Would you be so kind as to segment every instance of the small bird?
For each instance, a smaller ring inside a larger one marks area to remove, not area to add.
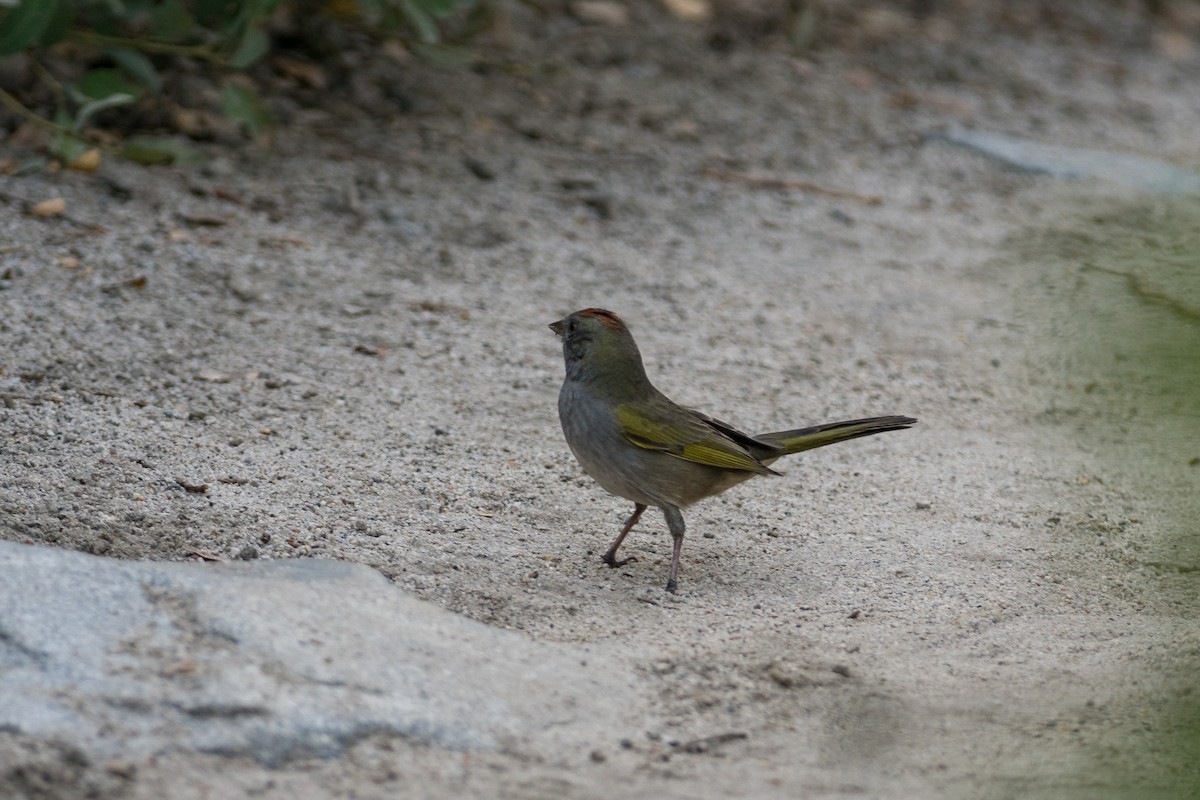
[[[758,475],[779,475],[769,466],[780,457],[854,438],[911,427],[918,420],[905,416],[886,416],[853,420],[751,436],[709,416],[674,403],[650,383],[631,332],[617,315],[604,309],[587,308],[548,325],[562,340],[566,376],[558,398],[560,420],[568,445],[583,468],[604,490],[634,502],[634,511],[601,561],[614,568],[634,559],[616,559],[618,548],[649,505],[661,508],[674,541],[667,591],[676,592],[685,525],[681,509]]]

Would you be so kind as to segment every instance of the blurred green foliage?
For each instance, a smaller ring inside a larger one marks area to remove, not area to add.
[[[375,35],[405,39],[417,53],[438,57],[441,47],[453,56],[459,50],[444,46],[441,24],[454,14],[484,7],[484,0],[327,0],[320,2],[297,0],[0,0],[0,59],[21,54],[31,59],[41,80],[52,85],[57,107],[51,120],[37,115],[0,86],[0,101],[10,109],[53,130],[52,154],[68,162],[89,146],[83,128],[98,112],[132,103],[161,91],[160,63],[174,55],[201,61],[218,73],[245,71],[264,59],[273,48],[269,22],[280,9],[322,15],[358,26]],[[271,127],[271,116],[251,83],[225,83],[221,95],[222,112],[255,135]],[[40,62],[48,48],[75,43],[99,52],[103,66],[92,67],[71,82],[59,82]],[[150,148],[144,136],[141,147],[128,149],[125,156],[140,160],[139,154],[147,154],[150,163],[160,163],[172,147],[167,139]]]
[[[1013,245],[1020,259],[1042,266],[1041,288],[1047,299],[1025,298],[1023,307],[1032,311],[1037,333],[1053,343],[1054,359],[1043,366],[1047,382],[1056,388],[1056,401],[1084,452],[1093,453],[1146,514],[1147,524],[1131,526],[1125,547],[1115,551],[1146,590],[1146,601],[1159,610],[1164,626],[1191,624],[1200,608],[1200,344],[1200,202],[1195,197],[1163,198],[1141,195],[1133,202],[1081,201],[1081,211],[1041,231],[1026,231]],[[1118,750],[1087,764],[1084,793],[1063,791],[1058,797],[1200,798],[1200,650],[1194,636],[1173,640],[1171,659],[1149,660],[1132,674],[1126,705],[1139,711],[1126,730],[1134,731]]]

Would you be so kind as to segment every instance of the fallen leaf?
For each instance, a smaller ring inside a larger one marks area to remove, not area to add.
[[[293,235],[279,235],[275,236],[267,236],[259,238],[259,244],[264,247],[275,248],[281,248],[289,246],[307,246],[307,242],[299,236]]]
[[[188,493],[194,493],[203,494],[207,493],[209,488],[207,484],[193,484],[188,482],[184,479],[179,477],[175,477],[174,481]]]
[[[708,0],[662,0],[662,4],[673,14],[678,18],[686,22],[705,22],[712,18],[712,6]]]
[[[60,216],[65,213],[66,209],[65,199],[62,197],[55,197],[41,202],[32,207],[29,212],[35,216],[46,217]]]
[[[219,556],[208,553],[198,550],[189,550],[184,553],[185,557],[202,559],[200,560],[211,562],[224,562],[225,559]]]
[[[417,312],[424,312],[448,314],[455,314],[464,321],[470,319],[470,313],[468,309],[463,307],[440,301],[428,300],[412,301],[408,304],[408,308],[412,311]]]
[[[92,172],[96,171],[99,167],[101,163],[101,155],[100,150],[95,147],[86,151],[68,163],[69,168],[77,171]]]
[[[232,381],[234,377],[231,373],[222,372],[213,369],[206,368],[201,370],[194,376],[196,380],[215,383],[228,383]]]
[[[283,56],[277,56],[271,61],[277,70],[286,77],[307,87],[320,90],[326,88],[328,84],[327,72],[319,65]]]
[[[125,141],[119,149],[119,155],[125,159],[148,166],[181,163],[195,163],[199,161],[199,155],[189,148],[166,137],[146,136],[137,136]]]
[[[628,8],[621,4],[610,0],[578,0],[570,5],[571,12],[582,21],[615,26],[623,26],[629,23],[629,13]]]
[[[228,216],[199,212],[181,214],[181,218],[187,223],[197,227],[221,227],[229,224],[231,220]]]
[[[108,284],[101,287],[101,291],[108,293],[115,293],[125,288],[141,289],[147,285],[148,279],[144,276],[137,276],[126,280]]]
[[[201,109],[191,109],[173,105],[170,109],[170,116],[172,125],[175,130],[194,140],[204,140],[213,139],[219,133],[233,127],[217,114]]]
[[[240,194],[233,190],[225,187],[217,186],[212,189],[213,195],[219,199],[242,206],[247,204]]]

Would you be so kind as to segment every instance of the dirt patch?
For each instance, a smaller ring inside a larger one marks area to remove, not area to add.
[[[596,731],[592,748],[456,755],[373,738],[340,758],[277,769],[178,752],[136,767],[135,797],[320,791],[332,796],[968,796],[1169,796],[1198,779],[1161,714],[1198,645],[1182,572],[1165,588],[1130,551],[1167,535],[1187,472],[1161,493],[1132,460],[1119,467],[1078,430],[1099,425],[1126,441],[1129,408],[1061,400],[1084,386],[1044,310],[1074,290],[1072,270],[1012,245],[1089,202],[1130,203],[1130,196],[1097,183],[1059,187],[925,137],[949,124],[1195,162],[1200,103],[1194,21],[1161,19],[1111,3],[1063,13],[1038,4],[937,3],[924,17],[873,3],[831,3],[826,33],[806,59],[749,23],[731,36],[677,22],[654,6],[633,8],[634,25],[613,29],[514,8],[509,41],[489,44],[478,68],[448,74],[413,64],[396,75],[392,107],[296,106],[273,154],[214,146],[198,169],[150,169],[108,162],[99,174],[33,174],[5,179],[0,304],[3,453],[0,536],[139,560],[330,557],[372,565],[406,591],[478,620],[543,639],[619,647],[657,698],[636,741]],[[787,477],[743,486],[690,511],[679,597],[660,590],[671,548],[662,521],[649,515],[625,545],[639,561],[611,571],[598,562],[629,509],[582,476],[562,441],[554,409],[562,362],[546,323],[591,304],[615,309],[633,328],[653,380],[674,398],[746,428],[764,430],[889,412],[920,417],[918,429],[827,448],[778,464]],[[22,216],[22,205],[63,195],[68,217]]]

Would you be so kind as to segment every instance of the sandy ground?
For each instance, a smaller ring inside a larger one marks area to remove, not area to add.
[[[1141,401],[1096,358],[1078,355],[1102,275],[1081,273],[1073,247],[1104,246],[1100,220],[1186,218],[1185,202],[1019,174],[927,136],[951,124],[1194,163],[1200,160],[1200,62],[1192,26],[1104,3],[1070,14],[1039,12],[1040,4],[940,3],[921,21],[882,4],[836,3],[812,58],[798,59],[744,18],[731,41],[639,5],[626,28],[537,19],[516,8],[506,40],[486,46],[481,67],[455,72],[385,62],[365,70],[360,93],[378,97],[373,117],[330,96],[322,107],[279,106],[287,121],[272,153],[212,146],[200,167],[155,169],[108,162],[99,174],[35,174],[5,178],[0,250],[1,536],[131,560],[331,558],[368,564],[420,599],[537,640],[582,643],[623,657],[639,674],[644,733],[628,739],[598,728],[591,747],[450,753],[383,738],[361,742],[340,757],[278,767],[181,752],[142,762],[125,790],[135,797],[863,797],[1183,797],[1200,785],[1198,760],[1179,755],[1178,692],[1190,690],[1200,643],[1185,517],[1197,476],[1186,414],[1133,418]],[[782,461],[785,478],[755,481],[689,510],[679,595],[662,592],[671,546],[660,516],[649,514],[625,545],[638,561],[611,571],[598,561],[630,509],[582,476],[563,442],[554,410],[562,357],[547,323],[586,305],[612,308],[631,325],[655,382],[675,399],[754,431],[893,412],[920,417],[920,426]],[[33,219],[20,205],[62,194],[69,218]]]

